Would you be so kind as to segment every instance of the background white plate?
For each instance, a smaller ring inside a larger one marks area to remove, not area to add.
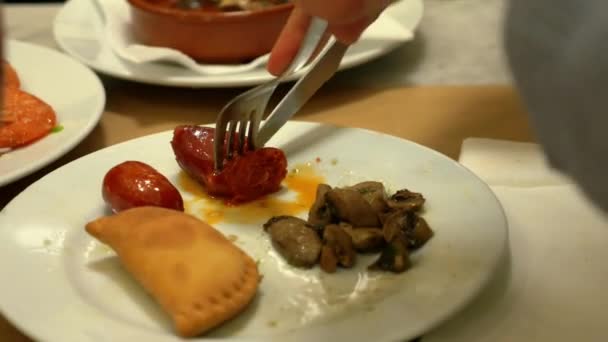
[[[21,80],[22,89],[40,98],[52,106],[57,115],[57,124],[63,126],[62,132],[50,134],[44,138],[30,145],[13,151],[0,157],[0,186],[7,184],[38,170],[57,159],[72,149],[90,133],[101,117],[105,104],[105,91],[98,77],[89,69],[72,58],[53,50],[22,42],[7,40],[6,45],[6,58],[16,70]]]
[[[92,0],[69,0],[61,9],[55,19],[53,27],[54,38],[63,50],[99,72],[119,78],[145,83],[181,87],[228,87],[257,85],[273,78],[264,68],[241,73],[226,75],[203,75],[181,67],[153,63],[137,65],[124,61],[114,54],[104,37],[101,13]],[[365,63],[388,53],[403,43],[394,39],[386,40],[372,38],[362,40],[349,48],[340,66],[340,71]],[[411,31],[415,30],[421,20],[423,12],[423,0],[400,0],[385,12],[378,20],[377,27],[385,27],[380,21],[386,20],[387,16],[392,16],[390,20],[398,14],[398,24]],[[295,74],[292,79],[299,76]],[[389,36],[392,32],[386,32]]]
[[[471,173],[447,157],[408,141],[364,130],[289,122],[269,144],[284,148],[291,166],[319,158],[326,161],[337,158],[338,164],[322,162],[318,168],[330,184],[340,186],[364,180],[381,180],[392,189],[407,187],[423,193],[428,200],[425,216],[437,235],[414,256],[415,266],[401,275],[384,274],[378,277],[365,271],[368,261],[359,260],[357,268],[328,275],[318,269],[304,270],[291,268],[274,252],[260,222],[248,224],[221,223],[215,226],[224,233],[238,235],[237,244],[260,262],[260,271],[264,276],[256,300],[243,314],[206,338],[223,337],[229,340],[268,341],[398,341],[417,337],[453,314],[471,300],[486,283],[501,260],[506,246],[507,226],[502,209],[490,189]],[[79,159],[47,175],[13,200],[0,214],[0,273],[11,280],[0,282],[0,308],[4,315],[21,329],[38,340],[53,341],[177,341],[166,317],[120,267],[115,256],[83,231],[85,223],[107,212],[100,193],[102,178],[109,168],[125,160],[136,159],[151,164],[175,183],[179,170],[169,143],[173,132],[164,132],[115,145]]]

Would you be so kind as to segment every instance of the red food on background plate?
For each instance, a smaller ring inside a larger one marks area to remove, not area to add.
[[[251,201],[277,191],[281,188],[281,183],[287,174],[287,161],[284,153],[278,148],[266,147],[252,151],[248,151],[225,162],[221,171],[216,172],[214,168],[213,148],[215,135],[215,128],[188,125],[175,127],[171,144],[179,165],[187,174],[201,184],[210,195],[225,198],[228,203],[235,204]]]
[[[3,86],[6,87],[20,88],[20,80],[16,71],[12,66],[12,65],[5,60],[2,61],[3,67]]]
[[[145,206],[153,206],[176,210],[180,211],[184,211],[183,200],[179,192],[166,177],[150,166],[144,163],[136,161],[126,161],[111,168],[106,174],[103,181],[102,194],[105,201],[115,213],[131,208]]]
[[[14,148],[23,146],[31,143],[47,135],[56,124],[56,114],[52,107],[44,101],[33,95],[14,87],[4,87],[4,98],[3,107],[5,124],[0,125],[0,148]]]

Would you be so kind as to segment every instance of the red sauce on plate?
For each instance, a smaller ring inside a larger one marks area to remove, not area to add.
[[[220,222],[243,223],[251,223],[262,222],[274,216],[285,215],[296,215],[307,212],[315,201],[317,185],[326,182],[311,164],[304,164],[295,166],[282,183],[282,189],[277,193],[237,206],[226,205],[223,200],[211,196],[193,179],[184,172],[180,173],[177,184],[181,191],[193,198],[184,201],[185,211],[195,215],[212,225]]]

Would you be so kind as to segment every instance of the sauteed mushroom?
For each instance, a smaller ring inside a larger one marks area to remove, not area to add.
[[[385,241],[382,229],[376,228],[353,228],[349,225],[342,225],[343,229],[350,235],[353,243],[354,248],[359,252],[363,253],[376,252],[382,248],[385,244]]]
[[[316,196],[315,201],[309,211],[308,220],[309,224],[324,226],[331,223],[334,220],[331,209],[327,202],[326,198],[326,194],[332,189],[329,185],[325,184],[319,184],[316,191]]]
[[[394,239],[385,246],[377,260],[367,268],[371,270],[383,270],[398,273],[403,272],[410,268],[411,264],[409,257],[409,252],[406,246],[406,242],[402,236]]]
[[[417,211],[421,209],[425,203],[425,199],[422,194],[410,191],[406,189],[401,189],[403,190],[399,190],[388,199],[387,204],[390,209],[397,209],[411,211]]]
[[[364,198],[358,191],[351,189],[341,189],[339,188],[328,191],[325,197],[336,216],[340,221],[349,223],[355,227],[379,227],[380,223],[378,216],[371,204],[367,202]]]
[[[407,226],[408,225],[406,212],[400,211],[394,211],[385,216],[383,227],[382,227],[384,238],[387,242],[394,240],[399,234],[403,233]]]
[[[386,217],[383,227],[383,232],[385,240],[389,242],[402,235],[404,236],[407,242],[407,247],[411,249],[415,249],[419,248],[427,242],[433,235],[433,233],[425,219],[419,216],[415,212],[403,211],[395,211]]]
[[[355,190],[360,193],[367,202],[371,205],[374,210],[378,215],[382,213],[386,210],[387,206],[387,198],[386,191],[384,186],[381,182],[371,181],[365,181],[367,182],[362,182],[348,188]]]
[[[341,266],[349,268],[355,264],[356,258],[356,254],[351,237],[338,225],[329,225],[325,227],[323,234],[323,241],[324,245],[330,247],[333,251],[338,260],[338,262]]]
[[[322,247],[320,259],[320,266],[322,270],[328,273],[332,273],[336,272],[338,263],[338,259],[335,253],[334,249],[326,245]]]
[[[309,210],[307,222],[298,218],[282,216],[271,219],[265,225],[266,230],[270,232],[273,243],[283,257],[293,266],[310,267],[318,262],[322,270],[329,273],[336,272],[339,266],[349,268],[355,265],[358,253],[367,253],[380,252],[378,259],[367,268],[371,270],[379,270],[402,273],[411,267],[410,252],[422,247],[434,234],[427,222],[419,213],[426,201],[422,194],[403,189],[398,191],[389,197],[382,182],[366,181],[348,187],[334,188],[326,184],[321,184],[317,187],[315,201]]]
[[[264,226],[265,230],[270,234],[272,242],[276,249],[286,260],[289,264],[299,267],[312,267],[317,263],[322,245],[321,240],[314,228],[305,221],[296,217],[286,216],[278,216],[270,219]]]
[[[434,234],[427,222],[424,218],[417,215],[413,213],[408,214],[414,216],[408,221],[409,225],[405,232],[406,237],[408,241],[408,247],[411,249],[417,249],[423,246]]]

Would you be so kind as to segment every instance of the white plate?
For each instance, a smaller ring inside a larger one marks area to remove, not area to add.
[[[21,80],[22,89],[40,98],[53,107],[57,116],[57,124],[63,126],[63,130],[57,133],[53,133],[30,145],[0,156],[0,187],[34,172],[54,161],[69,151],[85,138],[93,129],[101,117],[105,103],[105,91],[98,77],[88,68],[70,57],[53,50],[18,41],[8,40],[6,44],[6,57],[16,70]]]
[[[69,0],[61,9],[55,19],[53,27],[53,34],[59,46],[68,53],[99,72],[119,78],[145,83],[181,87],[228,87],[257,85],[273,78],[264,68],[239,73],[226,75],[205,75],[180,67],[153,63],[138,65],[122,60],[114,54],[104,36],[102,21],[99,10],[94,4],[94,0]],[[423,0],[401,0],[380,17],[372,30],[380,31],[380,36],[390,36],[393,25],[399,25],[413,32],[420,22],[423,12]],[[366,40],[364,35],[364,39],[350,47],[340,66],[340,71],[365,63],[388,53],[402,44],[404,40],[394,39],[380,39],[372,37]]]
[[[256,301],[240,316],[213,333],[212,337],[232,337],[226,340],[271,341],[356,341],[398,341],[416,337],[440,323],[468,303],[484,286],[501,260],[506,245],[507,225],[501,206],[489,188],[470,172],[449,158],[411,142],[361,129],[339,128],[310,123],[289,122],[269,144],[284,148],[291,166],[321,157],[320,171],[331,185],[346,185],[367,179],[384,181],[391,189],[406,187],[423,193],[428,200],[425,216],[437,235],[414,256],[415,266],[403,274],[370,275],[364,270],[369,260],[358,262],[357,268],[323,276],[319,269],[303,270],[291,268],[273,250],[260,224],[220,224],[215,226],[225,233],[238,235],[238,245],[260,262],[260,271],[264,275]],[[137,159],[152,165],[176,184],[179,171],[169,144],[172,132],[166,132],[136,139],[104,149],[75,161],[47,175],[14,199],[0,214],[0,273],[11,279],[0,283],[0,309],[4,315],[25,332],[40,341],[177,341],[166,317],[119,266],[115,256],[83,231],[85,222],[107,213],[100,194],[102,178],[109,168],[125,160]],[[337,157],[337,164],[325,162]]]

